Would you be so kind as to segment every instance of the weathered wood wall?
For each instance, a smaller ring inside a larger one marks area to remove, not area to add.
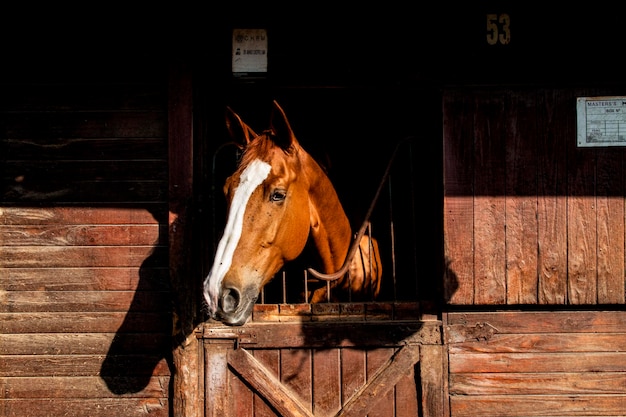
[[[529,88],[495,88],[447,90],[443,97],[444,150],[444,251],[447,268],[445,278],[446,296],[453,305],[540,304],[545,305],[625,304],[625,178],[624,163],[626,154],[623,148],[576,148],[576,96],[623,95],[623,90],[591,89],[535,89]]]
[[[167,416],[169,412],[169,367],[171,326],[168,263],[167,194],[167,82],[89,82],[12,83],[0,86],[0,144],[2,181],[0,219],[0,415],[20,417],[36,414],[74,416]]]
[[[469,312],[447,314],[443,329],[449,353],[449,391],[450,415],[456,417],[500,416],[505,417],[566,416],[623,416],[626,409],[626,314],[622,311],[577,311]]]

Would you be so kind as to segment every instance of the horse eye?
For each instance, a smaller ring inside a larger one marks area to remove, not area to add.
[[[283,190],[275,190],[271,193],[270,197],[270,201],[275,202],[281,202],[285,200],[286,196],[286,192]]]

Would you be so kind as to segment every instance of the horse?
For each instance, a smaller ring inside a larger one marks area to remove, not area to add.
[[[248,321],[261,290],[285,264],[297,258],[303,251],[308,242],[312,242],[321,263],[322,273],[313,274],[319,278],[326,274],[337,274],[326,280],[332,282],[308,293],[311,304],[330,299],[328,288],[347,291],[355,298],[374,299],[380,294],[382,271],[380,255],[377,240],[361,232],[354,239],[350,223],[334,187],[324,169],[299,143],[282,107],[274,99],[271,111],[269,128],[258,134],[249,126],[230,107],[226,107],[226,128],[231,139],[242,151],[235,172],[226,179],[223,189],[227,204],[226,224],[216,249],[212,266],[203,284],[203,295],[210,318],[228,325],[241,325]]]

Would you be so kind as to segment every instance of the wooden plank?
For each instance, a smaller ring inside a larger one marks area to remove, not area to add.
[[[0,225],[43,225],[47,226],[85,224],[93,225],[102,224],[118,225],[125,224],[129,225],[142,224],[159,224],[161,219],[166,219],[167,209],[161,204],[149,204],[145,203],[140,208],[134,207],[91,207],[87,208],[82,207],[2,207],[0,214]]]
[[[27,162],[33,164],[49,161],[94,161],[103,160],[116,161],[120,163],[126,163],[134,161],[140,156],[141,161],[157,160],[162,162],[167,156],[167,148],[161,135],[152,137],[110,138],[102,137],[88,139],[84,138],[64,139],[57,148],[46,146],[45,138],[34,140],[30,138],[11,140],[7,145],[7,162]],[[71,164],[67,167],[75,166]]]
[[[133,314],[139,312],[162,312],[169,308],[170,293],[166,291],[90,291],[82,292],[79,297],[72,291],[2,291],[0,295],[0,313],[35,312],[50,312],[63,311],[67,312],[76,311],[107,312],[119,311],[124,312],[132,310]]]
[[[571,141],[568,154],[568,167],[570,174],[568,178],[567,240],[568,250],[568,298],[569,304],[597,304],[597,242],[597,208],[595,194],[595,187],[596,151],[592,149],[576,149]],[[568,120],[563,120],[564,124]]]
[[[228,340],[215,343],[205,343],[204,348],[204,375],[205,381],[204,385],[205,391],[204,395],[205,417],[230,417],[232,408],[230,390],[228,382],[228,360],[229,352],[233,347],[233,342]],[[182,393],[178,393],[179,399],[183,397]]]
[[[449,313],[448,318],[448,325],[459,325],[471,327],[481,323],[487,323],[494,327],[499,334],[510,333],[624,333],[626,324],[626,311],[564,311],[560,312],[550,311],[501,311],[503,312]]]
[[[506,125],[506,164],[505,189],[506,234],[505,238],[506,256],[506,304],[537,304],[537,267],[538,228],[537,223],[537,159],[535,154],[537,147],[537,125],[534,121],[536,110],[536,99],[532,93],[512,93],[507,96],[504,117]]]
[[[419,346],[408,345],[398,349],[391,358],[372,375],[368,377],[368,381],[351,399],[341,410],[335,417],[357,417],[365,415],[380,401],[386,399],[385,394],[392,390],[399,380],[408,373],[419,360]]]
[[[163,246],[113,246],[103,247],[91,246],[87,247],[41,246],[4,246],[3,251],[4,256],[0,260],[0,268],[22,268],[59,267],[63,268],[72,267],[135,267],[142,266],[146,260],[159,259],[166,263],[167,257],[167,247]]]
[[[154,111],[161,110],[166,97],[166,91],[157,83],[95,83],[89,84],[88,88],[83,84],[74,85],[70,83],[22,83],[18,85],[2,84],[2,95],[3,99],[0,103],[0,111],[23,112],[31,113],[36,112],[65,111],[69,109],[81,109],[81,111],[95,111],[109,109],[117,111],[142,110],[149,110]]]
[[[322,349],[317,349],[313,351],[313,379],[312,383],[313,401],[313,413],[316,415],[333,415],[339,411],[342,405],[340,395],[341,390],[340,371],[340,361],[339,348],[328,348]]]
[[[292,321],[279,323],[248,323],[243,327],[235,329],[228,326],[205,323],[203,334],[205,338],[238,337],[241,346],[255,349],[295,347],[302,348],[323,348],[328,346],[345,347],[392,347],[402,345],[406,343],[439,344],[441,339],[440,330],[441,324],[437,321],[405,321],[401,320],[393,321],[346,321],[332,322],[328,320],[322,321],[297,323]]]
[[[269,402],[283,417],[298,416],[306,416],[313,417],[313,414],[288,390],[283,387],[279,380],[248,352],[244,349],[238,349],[231,352],[228,359],[230,365],[237,374],[250,383],[259,394]],[[223,410],[223,414],[218,415],[223,416],[227,415],[228,410]],[[225,395],[223,390],[219,395]],[[205,398],[214,398],[208,396]]]
[[[368,414],[383,417],[395,417],[395,411],[396,407],[395,398],[395,390],[396,382],[392,384],[393,388],[384,392],[379,387],[376,391],[380,390],[376,396],[367,397],[371,403],[367,410],[363,410],[363,415]],[[378,374],[383,371],[384,367],[388,365],[390,357],[395,356],[395,349],[391,348],[380,348],[366,351],[366,368],[368,381],[372,379]],[[401,371],[405,375],[411,367],[410,365]],[[403,408],[404,404],[398,406]],[[355,394],[359,396],[364,394]],[[355,399],[354,401],[359,401]]]
[[[0,328],[7,333],[116,333],[123,323],[127,332],[151,332],[160,333],[171,327],[171,314],[167,312],[142,312],[129,314],[122,312],[45,312],[41,313],[0,313]]]
[[[280,350],[256,350],[252,352],[254,358],[263,366],[264,372],[269,373],[275,378],[280,378],[281,365],[280,356]],[[255,394],[254,401],[253,415],[260,417],[275,417],[275,414],[270,407],[271,401],[267,402],[267,399],[262,396],[256,395]],[[248,384],[250,381],[246,381]]]
[[[4,355],[103,355],[107,353],[116,335],[119,349],[127,352],[140,350],[148,355],[164,352],[162,347],[170,345],[170,334],[164,331],[163,333],[124,333],[119,335],[114,333],[30,333],[0,334],[0,352]]]
[[[451,415],[455,417],[486,417],[496,415],[500,417],[531,417],[562,416],[623,416],[626,403],[626,395],[587,395],[557,396],[543,395],[529,396],[525,395],[515,396],[499,396],[451,396],[450,401]]]
[[[597,246],[597,303],[602,304],[622,304],[626,303],[625,280],[626,273],[625,264],[625,205],[623,196],[625,192],[624,181],[624,153],[609,149],[596,149],[597,177],[596,201],[597,209],[597,233],[598,237]]]
[[[282,383],[294,393],[305,406],[311,411],[310,406],[312,403],[312,352],[308,349],[286,349],[281,351],[280,358],[280,379]]]
[[[193,72],[188,60],[182,53],[182,49],[173,48],[178,52],[170,58],[168,86],[167,119],[161,120],[167,123],[167,152],[168,168],[167,201],[168,215],[167,219],[169,250],[167,259],[170,270],[170,284],[172,289],[175,324],[173,331],[173,338],[176,342],[172,351],[173,368],[179,370],[173,374],[172,393],[172,413],[174,417],[200,417],[204,412],[196,405],[200,403],[202,394],[198,386],[200,367],[198,355],[199,347],[195,332],[196,325],[202,321],[201,312],[201,280],[188,278],[198,275],[196,252],[191,252],[195,256],[190,256],[190,248],[197,246],[193,231],[200,229],[194,220],[198,207],[194,201],[194,179],[197,173],[195,163],[201,159],[194,152],[200,145],[194,143],[197,125],[194,121],[194,85]]]
[[[231,373],[230,372],[229,377],[230,396],[235,400],[230,402],[230,408],[231,406],[233,416],[254,416],[254,410],[255,394],[249,387],[246,381]],[[211,400],[204,398],[205,402]]]
[[[556,373],[546,372],[548,373],[478,373],[450,374],[450,395],[577,395],[600,394],[626,394],[626,372],[578,372]]]
[[[626,372],[626,351],[622,352],[588,352],[583,355],[577,352],[545,353],[497,353],[485,354],[463,353],[451,355],[449,361],[450,373],[501,372],[518,372],[523,373],[532,372]]]
[[[7,291],[103,291],[162,290],[168,286],[168,267],[155,265],[155,267],[148,266],[134,267],[102,267],[92,268],[88,267],[72,268],[5,268],[0,275],[0,287]]]
[[[5,417],[20,417],[32,415],[33,410],[46,415],[53,416],[76,417],[83,417],[87,415],[91,417],[109,417],[113,416],[136,417],[169,417],[169,401],[164,398],[107,398],[85,399],[69,399],[49,398],[47,399],[26,399],[22,400],[0,399],[0,409]]]
[[[106,154],[94,155],[94,145],[105,142],[102,138],[117,138],[117,146],[109,148],[119,155],[119,149],[128,149],[132,151],[132,140],[143,139],[163,138],[167,128],[165,106],[159,111],[106,111],[82,112],[76,109],[64,112],[14,113],[5,122],[6,136],[13,139],[7,143],[7,155],[19,155],[30,160],[31,155],[50,156],[42,159],[56,159],[60,155],[83,155],[80,151],[86,151],[84,159],[108,159]],[[153,150],[146,141],[141,148],[143,152],[153,152],[161,149],[160,157],[166,157],[164,142],[160,139],[160,145]],[[50,138],[58,138],[58,147],[48,147]],[[136,155],[145,155],[140,152],[130,152]],[[30,153],[37,148],[40,152]]]
[[[473,214],[474,142],[471,137],[474,131],[473,120],[476,102],[465,99],[463,92],[445,91],[443,98],[444,183],[444,217],[443,221],[444,233],[444,299],[453,304],[470,305],[474,303],[474,225]]]
[[[448,377],[443,368],[444,364],[443,347],[434,345],[420,346],[419,378],[413,381],[414,386],[420,380],[421,386],[418,392],[421,393],[421,407],[423,417],[436,417],[444,415],[444,403],[447,402],[447,397],[444,393],[444,382]],[[419,415],[417,413],[406,415]],[[400,401],[399,404],[404,404]]]
[[[342,387],[341,392],[341,399],[342,405],[345,405],[361,388],[366,382],[367,376],[366,370],[367,360],[366,352],[360,349],[344,348],[340,350],[341,358],[341,383]]]
[[[43,203],[52,204],[83,204],[81,205],[122,203],[131,202],[163,202],[167,195],[167,189],[164,182],[147,180],[143,181],[85,181],[75,180],[70,183],[58,180],[54,177],[50,177],[50,181],[38,181],[26,184],[14,183],[5,184],[0,191],[3,201],[7,204],[39,204]]]
[[[118,246],[141,245],[152,245],[160,242],[167,242],[167,236],[162,234],[162,228],[157,224],[152,225],[105,225],[60,225],[56,226],[38,225],[0,226],[0,246]]]
[[[562,123],[563,113],[571,111],[566,104],[571,97],[565,97],[557,90],[543,90],[538,93],[538,108],[545,109],[535,114],[537,126],[541,126],[537,133],[538,141],[536,155],[538,167],[538,205],[537,209],[538,241],[538,261],[539,267],[538,304],[567,304],[567,232],[566,179],[567,173],[565,149],[573,136],[569,135],[572,131],[564,131]]]
[[[111,398],[110,384],[119,387],[132,387],[143,386],[144,388],[139,391],[121,389],[120,397],[133,398],[168,398],[168,392],[169,376],[151,376],[146,383],[146,378],[131,375],[127,377],[119,377],[106,382],[100,376],[56,376],[16,377],[0,377],[0,387],[3,393],[3,398],[9,398],[13,400],[26,399],[46,399],[55,398],[60,400],[71,399]]]
[[[100,375],[103,365],[104,355],[0,355],[0,377],[25,377],[34,376],[38,377],[69,376],[95,376]],[[162,355],[151,356],[141,354],[131,355],[108,356],[107,360],[118,372],[112,372],[106,376],[152,376],[169,376],[170,372],[168,365]]]
[[[496,334],[485,340],[468,340],[464,342],[449,344],[449,350],[451,354],[467,352],[485,353],[502,352],[552,352],[556,353],[565,351],[570,352],[603,352],[622,351],[626,345],[626,333],[552,333],[546,334],[538,333],[523,333],[519,334]]]
[[[45,160],[29,161],[26,165],[24,160],[10,160],[5,163],[5,168],[0,178],[7,183],[13,182],[18,177],[22,182],[26,181],[42,183],[47,183],[54,181],[72,183],[78,180],[82,182],[109,181],[123,181],[132,178],[137,181],[167,181],[167,171],[162,168],[167,162],[163,159],[151,159],[147,160],[137,159],[137,155],[122,153],[113,161],[109,160]],[[54,178],[49,177],[51,172],[55,173]],[[133,160],[127,160],[130,156]]]
[[[502,111],[504,107],[506,93],[494,94],[490,92],[476,94],[477,106],[481,110],[474,115],[475,176],[474,181],[474,275],[474,304],[502,304],[506,302],[506,273],[505,232],[505,169],[506,129],[503,123]]]

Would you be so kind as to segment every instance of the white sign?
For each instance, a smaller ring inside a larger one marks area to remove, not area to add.
[[[236,75],[245,75],[251,73],[267,73],[267,68],[268,42],[266,29],[233,29],[232,52],[232,72]]]
[[[626,97],[622,96],[608,97],[581,97],[577,98],[577,141],[578,147],[593,147],[626,146]]]

